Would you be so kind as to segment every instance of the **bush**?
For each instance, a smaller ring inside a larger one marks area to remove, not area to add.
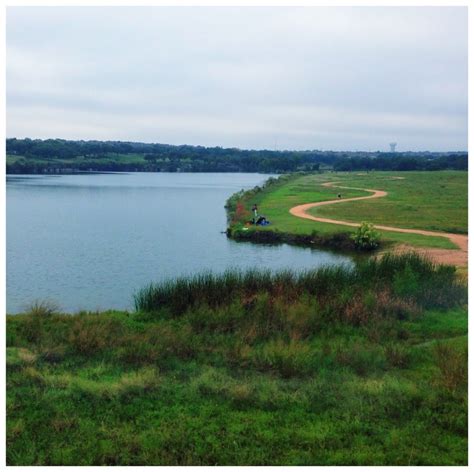
[[[153,344],[149,342],[149,337],[142,334],[130,334],[132,335],[125,336],[121,341],[123,345],[117,350],[117,356],[120,361],[126,364],[138,366],[140,365],[153,364],[158,360],[160,353],[158,348]]]
[[[123,328],[122,324],[117,320],[99,315],[83,315],[74,320],[69,336],[69,341],[74,351],[79,354],[86,356],[93,356],[110,347],[116,346],[122,336]]]
[[[459,349],[449,344],[437,343],[434,348],[434,352],[435,362],[439,370],[439,373],[436,380],[436,383],[451,393],[455,393],[458,391],[467,389],[468,375],[468,360],[467,349]]]
[[[29,342],[36,344],[40,344],[44,341],[45,331],[45,322],[57,315],[59,308],[54,302],[48,301],[40,301],[38,300],[29,305],[26,311],[26,322],[21,325],[21,328],[18,334]],[[17,339],[14,340],[10,338],[8,343],[17,342]]]
[[[27,307],[27,313],[33,316],[40,316],[47,317],[56,314],[60,311],[59,305],[53,301],[49,300],[36,300]]]
[[[380,244],[380,234],[374,228],[373,224],[363,222],[358,228],[356,232],[352,237],[352,238],[357,249],[362,250],[372,250],[377,248]]]
[[[404,346],[397,344],[391,343],[385,347],[385,355],[387,362],[390,367],[403,369],[408,367],[410,360],[410,354],[408,349]]]
[[[365,376],[372,372],[380,370],[384,367],[385,360],[383,354],[379,348],[368,345],[364,345],[358,341],[349,345],[348,344],[344,344],[337,347],[335,359],[338,364],[343,367],[347,367],[354,371],[358,376]]]
[[[59,363],[63,361],[66,356],[66,346],[61,344],[61,345],[52,346],[48,346],[41,349],[40,354],[41,359],[49,363]]]

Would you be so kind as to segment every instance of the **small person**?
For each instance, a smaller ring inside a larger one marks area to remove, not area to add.
[[[255,220],[257,219],[258,215],[258,210],[257,205],[255,202],[252,208],[252,212],[254,213]]]
[[[341,193],[339,193],[338,196],[339,199],[343,198],[342,197]]]

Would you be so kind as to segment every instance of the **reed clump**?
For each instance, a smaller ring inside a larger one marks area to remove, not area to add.
[[[239,300],[244,304],[250,304],[258,294],[266,293],[272,299],[295,301],[304,296],[315,297],[319,300],[330,300],[345,307],[345,316],[359,322],[363,321],[367,315],[364,311],[372,311],[370,304],[379,305],[381,309],[392,309],[403,316],[403,311],[414,309],[414,305],[433,308],[451,306],[453,299],[463,303],[467,296],[465,286],[457,279],[454,267],[446,266],[438,266],[428,259],[415,253],[395,255],[389,253],[378,259],[373,258],[357,264],[353,267],[345,266],[334,266],[300,272],[284,271],[274,273],[266,270],[251,270],[246,272],[235,270],[221,274],[205,273],[149,285],[136,293],[134,298],[136,311],[155,312],[168,309],[172,316],[178,316],[189,310],[203,305],[215,308],[228,304],[234,300]],[[373,300],[363,300],[369,290],[373,293]],[[377,304],[378,296],[381,300]]]

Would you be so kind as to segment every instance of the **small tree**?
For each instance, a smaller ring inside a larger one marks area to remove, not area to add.
[[[376,231],[372,223],[363,222],[354,235],[352,235],[356,248],[362,250],[372,250],[376,248],[380,245],[380,233]]]

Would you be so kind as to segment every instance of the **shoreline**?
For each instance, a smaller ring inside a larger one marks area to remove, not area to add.
[[[415,246],[408,244],[390,242],[381,238],[379,247],[375,249],[362,251],[357,248],[350,232],[339,232],[318,234],[316,230],[309,234],[301,234],[268,229],[262,230],[256,227],[245,228],[230,223],[226,232],[230,239],[255,243],[286,244],[313,248],[330,249],[338,251],[348,251],[354,254],[365,255],[371,254],[377,257],[389,251],[399,254],[409,252],[415,252],[431,259],[436,263],[452,265],[462,269],[467,268],[468,256],[468,235],[438,231],[395,227],[386,225],[374,224],[374,229],[409,234],[446,238],[459,248],[457,249],[443,249],[426,246]],[[359,227],[362,222],[355,222],[314,216],[307,213],[309,209],[320,206],[324,206],[352,201],[386,197],[389,193],[384,190],[375,190],[335,185],[339,182],[330,181],[320,184],[324,187],[331,187],[371,192],[371,195],[366,196],[332,200],[326,200],[310,203],[300,204],[289,208],[289,213],[295,217],[325,223],[355,227]],[[255,193],[255,189],[231,196],[229,202],[235,196],[240,200],[246,196]],[[233,216],[228,203],[226,207],[229,222]],[[392,179],[404,179],[404,177],[392,177]],[[274,180],[267,185],[275,185]],[[258,188],[257,193],[263,190]]]

